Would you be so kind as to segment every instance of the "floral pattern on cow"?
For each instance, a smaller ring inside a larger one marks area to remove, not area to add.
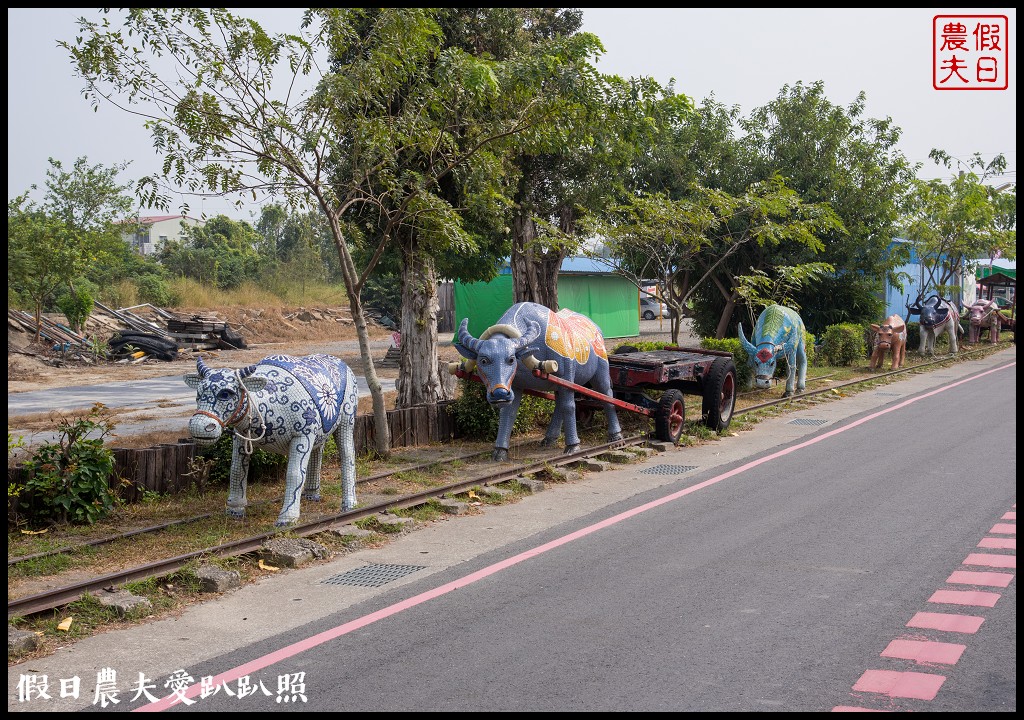
[[[293,356],[273,355],[240,370],[208,368],[201,358],[197,359],[197,373],[186,374],[184,381],[197,392],[197,410],[189,422],[189,434],[199,444],[212,444],[227,428],[234,432],[227,514],[243,518],[247,504],[247,480],[250,458],[255,449],[285,455],[288,459],[283,505],[276,523],[280,527],[299,520],[301,498],[319,502],[323,450],[327,439],[333,435],[338,448],[342,474],[342,511],[355,507],[355,457],[353,431],[358,398],[357,382],[351,369],[341,360],[328,355]]]

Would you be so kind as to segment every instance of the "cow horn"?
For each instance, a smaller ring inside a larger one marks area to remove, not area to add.
[[[739,339],[743,348],[748,355],[752,358],[757,355],[757,348],[752,343],[747,340],[742,327],[742,323],[739,323],[738,328]]]
[[[518,338],[518,339],[514,346],[517,351],[529,346],[540,336],[541,328],[539,324],[529,320],[526,334]]]
[[[200,377],[204,378],[208,376],[211,372],[210,368],[206,366],[201,357],[197,357],[197,367]]]
[[[521,337],[521,332],[513,326],[506,324],[501,324],[497,325],[494,325],[486,329],[481,335],[479,339],[483,341],[498,333],[506,335],[509,339],[517,339]]]
[[[243,368],[238,371],[239,378],[243,378],[247,377],[253,373],[257,369],[257,364],[253,364],[249,366],[244,368]]]
[[[468,330],[468,318],[464,318],[460,325],[458,335],[458,341],[460,345],[475,353],[478,351],[478,348],[481,341],[470,334]]]

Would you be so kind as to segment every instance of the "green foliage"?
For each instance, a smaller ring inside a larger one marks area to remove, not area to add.
[[[728,338],[718,339],[711,337],[703,337],[699,346],[705,349],[730,352],[733,356],[737,374],[737,386],[745,387],[753,383],[753,372],[748,363],[748,356],[738,338]]]
[[[854,323],[841,323],[828,326],[822,336],[821,353],[823,362],[831,366],[844,367],[863,362],[867,352],[867,346],[865,342],[865,327]]]
[[[209,465],[208,483],[213,484],[229,484],[233,450],[234,432],[230,429],[226,429],[213,445],[197,446],[195,454]],[[276,453],[270,453],[256,448],[252,454],[249,465],[249,478],[259,477],[262,473],[271,468],[275,468],[287,462],[287,457]]]
[[[50,521],[92,524],[106,515],[113,509],[114,501],[109,485],[114,463],[113,451],[104,446],[104,439],[115,427],[103,417],[103,405],[96,404],[86,417],[72,420],[64,418],[58,426],[59,438],[57,442],[45,442],[33,453],[25,464],[28,474],[25,487],[28,505],[23,511],[31,523]]]
[[[80,332],[91,313],[94,307],[94,299],[88,289],[80,285],[60,296],[57,302],[58,309],[64,314],[73,330]]]
[[[160,307],[172,306],[179,303],[180,299],[163,278],[152,274],[140,276],[135,281],[140,301]]]
[[[482,383],[463,379],[459,381],[460,389],[457,400],[452,407],[457,429],[468,438],[483,440],[492,440],[497,437],[499,422],[499,413],[486,400],[486,389]],[[553,412],[553,402],[549,400],[524,393],[513,427],[512,435],[527,433],[547,425]]]
[[[907,322],[907,342],[906,347],[908,351],[912,350],[917,350],[920,346],[921,334],[919,322]]]

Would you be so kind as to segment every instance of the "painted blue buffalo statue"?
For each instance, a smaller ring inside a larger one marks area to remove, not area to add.
[[[783,397],[791,397],[795,390],[803,392],[806,382],[807,356],[804,324],[798,313],[791,308],[779,305],[770,305],[763,310],[756,322],[751,340],[746,339],[741,322],[738,329],[740,342],[748,357],[748,363],[754,372],[756,388],[769,389],[775,372],[777,360],[781,355],[786,358],[788,369],[786,388]]]
[[[256,449],[288,456],[284,501],[276,525],[285,526],[296,522],[300,515],[300,499],[319,501],[322,457],[325,443],[333,434],[338,448],[342,482],[342,511],[355,506],[355,457],[353,433],[358,397],[357,381],[351,369],[343,361],[328,355],[291,356],[273,355],[242,369],[210,369],[197,357],[197,372],[185,375],[184,380],[197,393],[197,410],[188,423],[190,435],[199,444],[213,444],[227,427],[234,431],[227,515],[244,518],[247,503],[246,492],[250,455]]]
[[[919,354],[924,355],[934,355],[935,341],[944,334],[948,334],[950,353],[955,355],[958,351],[958,335],[962,334],[963,330],[959,322],[960,314],[954,305],[949,301],[937,295],[933,295],[924,300],[919,296],[915,302],[907,306],[907,316],[918,315],[920,335]]]
[[[542,444],[554,445],[564,431],[566,453],[576,452],[580,444],[576,423],[575,391],[533,375],[534,368],[580,386],[586,386],[609,397],[613,396],[607,354],[601,329],[587,316],[565,309],[556,313],[538,303],[522,302],[511,306],[494,325],[475,338],[468,331],[468,318],[462,320],[454,346],[465,359],[457,367],[465,372],[475,372],[486,386],[488,403],[499,408],[499,428],[492,457],[496,461],[507,460],[511,433],[524,390],[555,393],[555,409]],[[614,404],[605,403],[609,442],[621,439],[622,435]]]

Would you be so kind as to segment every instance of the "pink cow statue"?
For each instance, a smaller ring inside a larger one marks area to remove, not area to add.
[[[968,340],[971,344],[980,342],[981,333],[987,329],[989,333],[989,343],[996,344],[999,340],[999,332],[1001,324],[998,312],[998,305],[996,301],[979,299],[973,304],[963,306],[963,315],[970,318]]]
[[[874,334],[872,353],[870,365],[871,369],[878,369],[883,365],[886,354],[891,351],[891,369],[896,370],[902,365],[905,355],[907,336],[906,324],[901,316],[897,314],[892,314],[881,324],[871,324],[870,327]]]

